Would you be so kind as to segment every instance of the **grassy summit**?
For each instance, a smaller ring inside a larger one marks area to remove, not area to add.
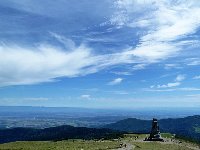
[[[116,140],[116,142],[112,141],[104,141],[98,142],[90,140],[89,141],[79,140],[65,140],[67,141],[49,142],[51,141],[43,142],[15,142],[11,143],[3,144],[0,145],[0,150],[38,150],[82,150],[99,150],[113,149],[118,148],[119,144]]]
[[[129,147],[124,147],[120,150],[126,150],[130,149],[139,150],[195,150],[199,149],[198,145],[178,139],[176,139],[170,134],[162,134],[162,138],[163,136],[165,140],[165,142],[144,142],[143,139],[148,135],[142,134],[125,134],[123,138],[114,140],[67,140],[54,142],[50,141],[46,141],[40,142],[42,141],[34,142],[15,142],[3,144],[0,144],[0,150],[36,150],[34,149],[41,150],[110,150],[115,150],[120,148],[120,143],[126,144]]]

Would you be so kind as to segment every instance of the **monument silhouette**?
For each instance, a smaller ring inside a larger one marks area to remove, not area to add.
[[[164,141],[161,136],[159,127],[158,122],[158,120],[154,118],[153,117],[152,123],[152,127],[151,132],[149,137],[144,140],[151,141]]]

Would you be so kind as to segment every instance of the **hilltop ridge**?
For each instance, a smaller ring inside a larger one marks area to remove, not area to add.
[[[177,137],[180,137],[185,138],[190,140],[194,140],[198,142],[200,141],[200,116],[198,115],[194,115],[196,116],[192,116],[181,118],[176,118],[170,119],[172,118],[166,119],[160,119],[159,122],[160,127],[160,131],[164,133],[171,133],[176,134]],[[149,133],[149,132],[151,129],[151,121],[149,120],[142,120],[134,118],[129,118],[120,121],[103,126],[103,128],[107,128],[115,130],[130,132],[135,133]]]

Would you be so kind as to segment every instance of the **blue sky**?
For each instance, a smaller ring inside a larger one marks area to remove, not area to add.
[[[0,105],[25,106],[50,106],[57,107],[61,106],[103,108],[123,108],[158,107],[200,107],[200,11],[200,2],[195,0],[100,0],[55,0],[42,0],[6,0],[0,2],[0,96]]]

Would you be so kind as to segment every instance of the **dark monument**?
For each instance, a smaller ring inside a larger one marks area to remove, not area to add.
[[[161,136],[160,133],[158,122],[158,120],[154,118],[153,117],[152,126],[151,132],[149,137],[144,140],[148,141],[164,141]]]

